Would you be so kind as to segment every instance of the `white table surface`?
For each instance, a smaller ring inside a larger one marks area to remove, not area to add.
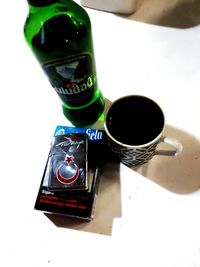
[[[164,110],[167,124],[165,134],[180,140],[183,145],[183,153],[176,157],[155,157],[146,165],[135,171],[122,165],[108,163],[104,168],[93,222],[81,222],[74,220],[48,217],[33,208],[40,183],[53,132],[57,124],[71,125],[63,116],[59,100],[25,42],[23,36],[23,26],[28,10],[26,1],[2,1],[0,18],[1,32],[0,54],[1,74],[1,95],[0,99],[1,129],[0,133],[1,143],[1,188],[0,201],[1,205],[0,238],[1,251],[0,266],[109,266],[166,267],[200,267],[200,101],[200,26],[184,29],[167,28],[134,21],[104,12],[87,9],[93,25],[93,35],[99,84],[105,97],[110,101],[127,94],[143,94],[156,100]]]

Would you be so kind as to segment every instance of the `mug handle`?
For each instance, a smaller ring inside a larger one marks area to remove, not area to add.
[[[165,136],[162,136],[160,139],[160,144],[161,142],[165,143],[174,148],[173,150],[159,150],[159,149],[155,151],[155,155],[173,156],[176,156],[182,152],[182,144],[178,141]]]

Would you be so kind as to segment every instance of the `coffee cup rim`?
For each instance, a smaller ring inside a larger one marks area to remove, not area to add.
[[[152,99],[146,96],[137,94],[133,94],[135,95],[129,95],[123,96],[119,98],[112,102],[110,106],[107,109],[105,113],[104,128],[106,133],[109,137],[111,139],[116,143],[124,147],[131,148],[142,148],[150,145],[156,142],[157,141],[162,137],[165,126],[165,116],[163,111],[159,104]],[[127,98],[129,98],[130,97],[141,97],[151,101],[158,106],[161,112],[162,112],[163,118],[163,126],[160,132],[154,139],[147,143],[139,145],[131,145],[123,143],[114,138],[110,133],[107,126],[107,123],[106,123],[109,110],[111,109],[114,104],[120,100]]]

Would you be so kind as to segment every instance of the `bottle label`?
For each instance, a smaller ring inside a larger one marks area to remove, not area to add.
[[[53,61],[47,62],[43,64],[43,68],[50,80],[50,82],[64,103],[73,106],[81,106],[86,104],[91,101],[93,97],[95,92],[94,88],[96,88],[96,80],[92,55],[89,53],[84,53],[60,59]]]

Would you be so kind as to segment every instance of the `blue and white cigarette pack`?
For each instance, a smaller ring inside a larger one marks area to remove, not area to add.
[[[97,196],[99,183],[104,160],[107,153],[106,139],[105,132],[101,130],[86,128],[80,128],[64,126],[57,126],[55,130],[53,140],[57,140],[56,144],[64,144],[59,140],[65,140],[64,137],[66,137],[65,148],[66,155],[62,157],[66,159],[66,163],[57,164],[58,167],[53,176],[53,185],[49,186],[50,182],[52,182],[52,169],[51,169],[53,157],[52,156],[52,146],[55,146],[55,141],[52,143],[42,179],[35,205],[35,209],[42,211],[45,213],[50,213],[80,218],[90,220],[93,218],[94,204]],[[77,155],[86,161],[87,168],[84,169],[88,172],[83,176],[87,178],[87,187],[74,190],[73,185],[67,186],[68,180],[77,179],[73,184],[78,185],[78,173],[82,173],[78,170],[79,160],[74,159]],[[85,145],[83,136],[85,135],[87,139],[87,149],[80,149],[81,145]],[[76,153],[72,155],[74,144],[76,144]],[[58,185],[58,189],[52,186]],[[66,148],[70,150],[68,154]],[[73,138],[77,138],[75,142]],[[56,178],[59,180],[55,182]],[[68,141],[72,140],[72,142]]]

